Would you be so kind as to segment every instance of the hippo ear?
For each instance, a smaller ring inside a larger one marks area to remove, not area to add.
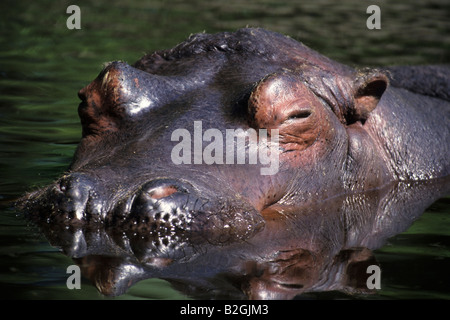
[[[376,108],[381,97],[387,88],[389,81],[386,75],[377,71],[372,71],[358,76],[354,83],[354,104],[353,109],[347,117],[347,123],[358,121],[364,122],[372,111]]]

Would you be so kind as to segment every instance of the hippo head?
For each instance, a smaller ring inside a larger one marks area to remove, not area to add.
[[[196,34],[174,48],[146,55],[132,66],[120,61],[108,63],[95,80],[79,92],[81,103],[78,108],[82,126],[82,137],[68,171],[54,183],[25,197],[21,206],[39,218],[71,224],[100,223],[106,226],[135,232],[164,234],[170,236],[182,232],[220,242],[249,238],[261,229],[274,212],[304,204],[316,197],[327,198],[351,188],[368,189],[381,181],[385,168],[375,161],[357,161],[362,157],[371,159],[377,153],[369,146],[361,148],[371,136],[363,127],[387,86],[387,77],[373,69],[360,72],[332,61],[288,37],[260,29],[245,28],[234,33]],[[371,170],[368,178],[356,179],[357,171]]]

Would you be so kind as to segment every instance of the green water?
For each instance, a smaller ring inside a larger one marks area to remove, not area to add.
[[[77,112],[77,91],[96,77],[105,61],[122,60],[132,63],[145,53],[171,47],[185,39],[190,33],[229,31],[246,26],[263,27],[289,35],[335,60],[355,66],[372,66],[398,64],[450,64],[450,1],[337,1],[329,0],[307,1],[242,1],[238,0],[218,1],[75,1],[48,1],[1,0],[0,8],[0,298],[37,299],[104,299],[88,281],[83,282],[81,290],[68,290],[66,286],[66,267],[73,262],[50,245],[36,229],[20,218],[7,203],[25,192],[50,183],[67,168],[81,133]],[[407,232],[392,238],[387,245],[375,253],[383,269],[382,288],[374,298],[450,298],[450,198],[437,201]],[[120,299],[139,298],[172,299],[186,298],[163,280],[149,279],[134,286]],[[369,4],[378,4],[381,9],[381,30],[367,30],[366,25],[366,9]],[[81,7],[81,30],[69,30],[66,26],[66,9],[71,3]],[[326,294],[326,298],[343,296]],[[319,293],[310,297],[321,297]]]

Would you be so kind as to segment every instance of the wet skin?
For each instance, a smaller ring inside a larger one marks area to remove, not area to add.
[[[367,282],[372,273],[367,271],[369,266],[379,266],[381,271],[381,288],[389,284],[389,278],[383,275],[390,272],[383,263],[379,264],[372,251],[382,246],[388,238],[407,229],[439,195],[450,192],[449,178],[428,181],[392,183],[382,188],[364,192],[346,194],[304,206],[297,206],[279,211],[266,212],[264,229],[246,241],[217,245],[200,236],[191,236],[185,233],[161,234],[125,229],[101,228],[87,224],[80,226],[47,223],[43,221],[37,223],[52,245],[58,247],[80,267],[84,276],[90,280],[103,295],[114,296],[124,294],[134,284],[147,278],[160,278],[169,281],[173,287],[188,297],[202,299],[289,299],[312,292],[335,291],[360,295],[377,294],[379,288],[368,288]]]
[[[82,138],[66,174],[49,186],[26,195],[20,202],[21,208],[35,218],[58,224],[80,225],[100,223],[107,228],[153,234],[191,234],[213,243],[228,243],[251,238],[264,230],[268,219],[276,212],[295,212],[306,206],[338,196],[379,189],[395,181],[422,181],[447,177],[450,171],[449,82],[447,69],[396,68],[389,70],[357,70],[333,61],[290,38],[264,30],[247,28],[231,33],[194,35],[173,49],[160,51],[145,56],[131,66],[121,61],[108,63],[95,80],[79,92]],[[275,155],[279,160],[279,169],[275,175],[260,175],[260,164],[174,164],[170,154],[179,141],[172,141],[172,133],[180,127],[194,133],[194,121],[202,121],[203,130],[214,128],[224,133],[228,129],[279,130],[279,146]],[[438,83],[441,89],[437,90],[425,84]]]

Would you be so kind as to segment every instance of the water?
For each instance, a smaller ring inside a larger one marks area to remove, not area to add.
[[[3,0],[0,5],[0,270],[0,297],[26,299],[105,299],[87,279],[83,279],[82,290],[68,290],[66,286],[66,267],[74,262],[51,245],[38,229],[24,221],[8,203],[25,192],[49,183],[66,170],[81,134],[77,111],[77,91],[96,77],[105,61],[122,60],[132,63],[146,52],[171,47],[185,39],[191,33],[229,31],[248,25],[263,27],[289,35],[333,59],[355,66],[370,66],[398,64],[450,64],[450,3],[446,1],[376,1],[382,11],[381,30],[369,31],[366,26],[368,2],[356,0],[340,2],[330,0],[312,1],[244,1],[230,0],[225,2],[213,1],[126,1],[76,1],[82,11],[81,30],[67,30],[66,25],[68,1],[13,1]],[[450,266],[450,198],[446,197],[433,204],[407,231],[389,239],[387,244],[374,253],[382,268],[382,287],[373,298],[450,298],[448,270]],[[166,280],[148,279],[138,283],[118,299],[182,299],[188,296],[173,288]],[[340,292],[307,294],[307,298],[352,298]]]

